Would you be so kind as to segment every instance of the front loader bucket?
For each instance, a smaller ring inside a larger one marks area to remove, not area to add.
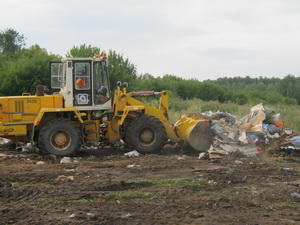
[[[213,141],[213,135],[211,129],[210,130],[209,120],[200,114],[190,113],[191,114],[181,116],[181,117],[174,125],[175,132],[177,133],[178,137],[184,141],[187,144],[194,149],[198,151],[205,151],[209,149]]]

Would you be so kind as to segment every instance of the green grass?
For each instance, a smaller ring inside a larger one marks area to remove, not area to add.
[[[224,172],[227,174],[232,174],[236,171],[234,169],[230,168]]]
[[[279,202],[281,203],[276,203],[275,206],[280,207],[287,207],[296,208],[300,208],[300,203],[285,202]]]
[[[42,203],[45,204],[58,204],[73,203],[77,203],[81,204],[83,203],[87,203],[91,202],[90,200],[82,199],[76,199],[74,200],[47,200]]]
[[[173,123],[179,119],[181,115],[188,114],[186,113],[192,112],[199,113],[207,111],[217,112],[217,111],[230,113],[236,116],[238,121],[239,120],[248,114],[250,110],[254,105],[250,104],[244,105],[239,105],[235,103],[220,103],[217,101],[209,101],[207,102],[199,99],[185,100],[175,98],[169,101],[169,108],[170,108],[169,112],[170,122]],[[282,121],[285,127],[291,128],[297,131],[300,131],[300,106],[296,105],[265,105],[263,106],[269,108],[275,111],[275,113],[280,113],[281,115],[280,121]]]
[[[108,199],[121,199],[138,198],[148,198],[153,196],[153,194],[145,192],[133,191],[126,191],[122,192],[115,192],[107,194],[104,197]]]
[[[206,197],[212,196],[216,196],[220,195],[220,193],[212,191],[200,191],[193,194],[196,194],[194,195],[201,196],[208,196]]]
[[[207,185],[207,182],[201,181],[197,177],[189,176],[190,177],[178,178],[165,178],[147,179],[140,182],[159,186],[177,187],[192,186],[196,186],[201,187]]]

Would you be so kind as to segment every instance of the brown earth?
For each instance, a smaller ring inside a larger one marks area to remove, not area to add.
[[[164,149],[159,154],[145,155],[134,158],[127,158],[120,151],[108,150],[81,152],[75,162],[60,164],[61,157],[43,156],[34,153],[0,152],[7,154],[13,154],[20,157],[0,157],[0,224],[273,224],[300,224],[300,199],[295,198],[290,195],[296,192],[300,193],[300,165],[298,160],[288,160],[284,158],[274,158],[236,161],[232,160],[223,160],[215,163],[208,160],[198,160],[196,153],[188,153],[177,150]],[[46,165],[36,165],[37,161],[43,161]]]

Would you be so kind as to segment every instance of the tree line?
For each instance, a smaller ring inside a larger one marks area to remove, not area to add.
[[[121,54],[111,50],[109,52],[109,64],[110,84],[113,89],[118,80],[129,82],[129,91],[152,90],[158,91],[167,90],[171,93],[171,96],[183,99],[189,99],[198,98],[207,101],[232,102],[240,104],[254,104],[262,102],[266,104],[300,104],[300,77],[289,75],[282,79],[261,77],[257,78],[245,77],[226,77],[215,80],[207,80],[202,82],[196,79],[185,79],[169,74],[159,77],[155,77],[149,73],[137,74],[136,66]],[[49,61],[58,61],[63,57],[55,54],[49,54],[46,49],[36,44],[26,48],[26,37],[13,29],[9,28],[0,31],[0,78],[2,82],[0,84],[0,96],[11,96],[20,95],[25,92],[35,94],[35,85],[40,82],[50,88]],[[75,46],[66,53],[66,57],[92,57],[101,52],[101,49],[90,45],[83,44],[79,46]]]

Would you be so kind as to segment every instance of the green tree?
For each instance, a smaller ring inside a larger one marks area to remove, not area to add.
[[[130,83],[129,84],[129,91],[131,88],[131,81],[133,84],[133,82],[137,77],[137,75],[136,66],[130,62],[128,58],[124,58],[123,55],[120,54],[112,50],[110,50],[108,55],[108,59],[109,63],[108,70],[111,88],[112,88],[112,91],[116,86],[117,81],[126,82]]]
[[[280,84],[280,91],[283,96],[296,99],[299,105],[300,103],[300,78],[292,75],[289,75],[285,77]]]
[[[238,103],[236,104],[242,105],[246,104],[248,100],[248,97],[243,92],[239,91],[235,92],[234,91],[233,98],[233,102]]]
[[[13,53],[18,50],[20,50],[24,45],[25,47],[25,40],[24,35],[19,34],[16,30],[9,28],[1,31],[0,32],[0,53]]]
[[[91,45],[87,45],[83,44],[79,46],[73,46],[73,48],[68,51],[66,55],[66,57],[93,57],[98,54],[100,54],[100,48],[96,47],[92,47]]]
[[[230,99],[226,99],[225,96],[226,90],[224,89],[219,85],[215,84],[211,82],[203,82],[199,88],[197,92],[197,97],[203,100],[208,101],[213,100],[217,100],[221,102],[224,102]]]
[[[34,45],[29,48],[16,51],[11,59],[5,61],[2,65],[0,72],[0,77],[1,81],[0,86],[0,95],[4,95],[8,96],[13,95],[20,95],[25,92],[33,94],[35,93],[35,85],[37,85],[39,81],[45,85],[50,86],[49,67],[49,62],[58,60],[60,56],[52,55],[48,55],[47,51],[37,45]]]

